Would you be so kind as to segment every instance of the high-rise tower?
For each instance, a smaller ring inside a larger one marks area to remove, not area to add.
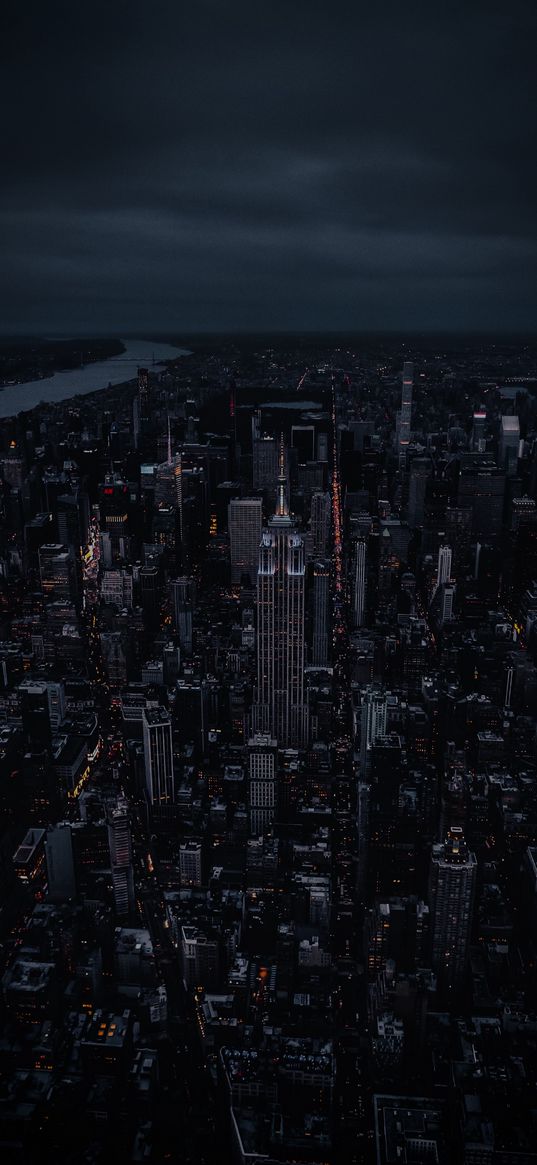
[[[366,691],[363,697],[361,711],[361,742],[360,755],[362,775],[367,771],[369,762],[371,746],[376,740],[385,736],[387,729],[387,710],[388,704],[386,692],[371,685]]]
[[[452,827],[449,831],[445,842],[433,846],[430,875],[429,897],[433,917],[432,938],[432,964],[443,987],[449,990],[456,990],[461,984],[467,960],[471,928],[476,876],[476,856],[468,850],[461,827]]]
[[[118,917],[128,917],[133,913],[134,905],[134,878],[132,856],[132,847],[127,798],[120,797],[114,807],[108,811],[108,836],[115,908]]]
[[[304,544],[288,512],[283,443],[280,452],[280,470],[276,511],[261,539],[257,580],[257,693],[253,725],[255,729],[271,733],[281,747],[301,747],[306,743],[308,732],[307,708],[304,702],[304,612],[305,566]]]
[[[265,833],[271,826],[274,819],[276,806],[276,760],[277,756],[276,743],[269,735],[258,734],[248,742],[249,762],[248,785],[248,799],[250,832],[254,837]]]
[[[442,545],[439,547],[437,569],[437,586],[442,586],[450,581],[451,574],[452,552],[451,547],[447,545]]]
[[[329,552],[331,513],[331,500],[329,492],[315,491],[311,499],[311,550],[314,558],[318,557],[323,558],[327,556]]]
[[[311,659],[314,666],[324,666],[328,665],[329,646],[328,623],[329,601],[330,570],[328,562],[316,561],[313,566],[313,614],[312,655]]]
[[[403,366],[402,383],[401,409],[399,414],[398,445],[400,454],[405,452],[410,442],[413,385],[414,367],[412,362],[406,361]]]
[[[148,798],[153,808],[171,808],[174,797],[174,784],[172,730],[169,714],[164,708],[148,709],[143,710],[143,737],[146,783]]]
[[[367,549],[365,539],[361,538],[356,540],[355,546],[352,595],[353,599],[353,622],[356,627],[361,627],[365,620],[366,593],[367,581],[366,565],[367,561]]]
[[[170,585],[170,595],[172,604],[174,628],[177,634],[182,652],[187,656],[191,656],[193,648],[193,615],[195,596],[195,583],[192,577],[183,576],[172,581]]]
[[[72,547],[61,544],[45,544],[39,548],[39,564],[41,587],[46,598],[53,600],[62,599],[75,599],[78,591],[78,584],[75,559]]]
[[[228,510],[228,524],[230,543],[231,571],[231,580],[232,584],[240,583],[243,575],[249,575],[253,583],[257,570],[260,538],[262,529],[262,498],[232,498],[229,503]]]

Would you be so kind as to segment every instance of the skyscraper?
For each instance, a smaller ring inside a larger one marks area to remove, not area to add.
[[[259,410],[253,413],[252,422],[252,460],[253,464],[252,475],[254,489],[272,487],[278,471],[278,451],[275,437],[264,434],[261,429],[261,414]]]
[[[362,774],[367,770],[371,746],[377,739],[385,736],[387,728],[387,693],[375,687],[369,687],[364,694],[361,709],[361,742],[360,755]]]
[[[365,539],[359,537],[355,544],[353,578],[352,596],[353,600],[353,620],[355,627],[359,627],[363,625],[365,618],[367,575],[366,573],[367,553],[367,549]]]
[[[276,800],[276,741],[267,734],[257,734],[248,741],[249,762],[248,781],[249,832],[254,836],[265,833],[271,826],[275,816]]]
[[[138,370],[138,392],[139,416],[142,423],[150,419],[151,411],[151,398],[149,376],[149,372],[147,368],[140,367]]]
[[[410,470],[408,504],[407,511],[408,524],[412,528],[417,528],[423,524],[425,512],[425,502],[427,483],[431,475],[431,461],[427,458],[416,458],[412,460]]]
[[[170,588],[175,630],[178,637],[181,649],[186,656],[191,656],[193,647],[193,615],[195,592],[194,578],[184,576],[171,581]]]
[[[228,524],[230,544],[231,572],[231,580],[232,584],[240,583],[243,575],[248,575],[253,582],[256,576],[259,553],[259,546],[262,529],[262,498],[234,498],[229,501],[228,512]]]
[[[324,666],[328,665],[329,645],[329,628],[328,623],[329,601],[330,568],[328,563],[316,561],[313,566],[313,623],[312,646],[312,665],[317,666]]]
[[[447,583],[442,586],[441,593],[440,619],[441,625],[451,620],[453,616],[453,612],[455,596],[455,585]]]
[[[456,990],[460,987],[466,966],[471,929],[477,865],[475,855],[469,851],[461,828],[453,826],[449,831],[445,842],[433,846],[430,873],[429,896],[433,920],[432,929],[432,965],[438,976],[442,987],[449,990]]]
[[[472,447],[475,452],[484,452],[486,447],[486,431],[487,415],[485,406],[481,405],[479,409],[474,412],[473,416],[472,439]]]
[[[462,466],[458,486],[458,503],[463,508],[467,507],[472,509],[472,536],[479,538],[486,538],[499,536],[502,527],[505,491],[505,473],[496,467],[493,462],[477,463]]]
[[[51,902],[58,903],[76,899],[77,892],[71,823],[67,822],[61,822],[47,830],[46,843],[45,847],[48,885],[48,897]]]
[[[404,453],[410,442],[411,432],[411,421],[414,367],[414,364],[408,361],[404,363],[402,377],[402,385],[401,408],[399,416],[398,439],[399,452]]]
[[[276,512],[262,536],[257,579],[257,696],[254,708],[254,725],[276,738],[280,747],[299,747],[306,744],[308,719],[304,696],[304,609],[305,567],[303,539],[297,532],[287,507],[283,448],[282,444]]]
[[[317,491],[312,494],[311,503],[311,546],[313,558],[325,558],[329,552],[330,529],[331,515],[331,499],[329,493]]]
[[[39,564],[41,587],[46,597],[52,600],[61,599],[75,599],[78,591],[75,560],[72,548],[62,544],[45,544],[39,548]]]
[[[163,708],[151,709],[145,708],[143,712],[143,737],[146,785],[149,800],[153,808],[171,808],[174,798],[174,786],[172,728],[168,712]]]
[[[517,469],[520,441],[520,425],[518,416],[508,415],[501,417],[501,425],[499,447],[499,464],[501,468],[507,472],[508,476],[515,476]]]
[[[131,835],[127,800],[123,797],[119,797],[115,806],[108,812],[108,836],[115,908],[118,917],[128,917],[132,914],[134,906],[134,875],[133,871]]]
[[[437,587],[442,586],[450,581],[451,573],[452,551],[448,545],[442,545],[439,547],[437,568]]]

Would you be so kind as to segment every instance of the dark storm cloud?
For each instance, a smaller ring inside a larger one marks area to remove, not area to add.
[[[380,4],[243,2],[65,4],[11,5],[2,37],[3,178],[0,195],[4,277],[0,296],[4,330],[300,328],[533,328],[537,303],[535,112],[536,9],[533,3]]]

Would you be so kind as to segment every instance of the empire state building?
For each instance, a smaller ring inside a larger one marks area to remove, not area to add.
[[[280,748],[305,746],[308,736],[308,714],[304,699],[304,629],[305,565],[304,543],[288,511],[283,449],[280,454],[280,469],[276,510],[261,538],[257,579],[257,699],[253,709],[254,726],[257,731],[269,732],[277,741]]]

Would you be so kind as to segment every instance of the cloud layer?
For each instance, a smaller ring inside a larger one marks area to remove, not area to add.
[[[3,260],[0,299],[3,331],[164,331],[272,329],[429,329],[534,330],[537,307],[536,8],[534,2],[406,3],[353,4],[315,0],[212,0],[77,4],[54,0],[42,5],[9,1],[2,40],[3,175],[0,196],[0,225]]]

